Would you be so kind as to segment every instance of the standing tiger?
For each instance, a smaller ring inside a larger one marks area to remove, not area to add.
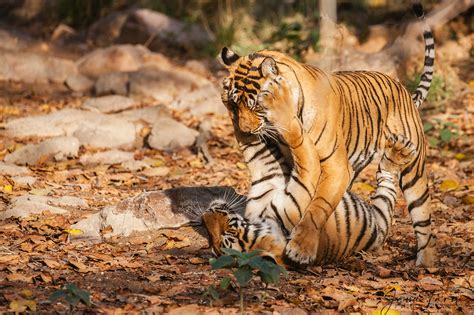
[[[326,73],[319,69],[299,62],[279,52],[265,50],[242,57],[226,48],[221,51],[222,61],[229,71],[229,76],[223,80],[222,100],[230,112],[238,142],[248,165],[252,182],[244,217],[252,223],[268,221],[281,226],[283,231],[291,231],[285,246],[283,257],[288,264],[303,265],[316,263],[323,229],[354,179],[371,161],[379,159],[386,147],[388,138],[394,135],[403,135],[415,148],[415,153],[400,173],[399,184],[406,200],[417,240],[417,265],[429,266],[433,264],[435,255],[434,236],[431,231],[430,203],[427,174],[425,169],[426,145],[421,119],[417,110],[426,97],[432,78],[434,59],[434,40],[430,29],[424,18],[422,6],[418,4],[413,6],[416,14],[424,22],[425,60],[421,82],[412,96],[399,82],[382,73],[361,71]],[[284,185],[280,179],[283,171]]]
[[[384,242],[391,226],[396,199],[395,180],[394,173],[412,159],[416,151],[414,146],[402,136],[388,138],[389,148],[386,148],[376,176],[378,184],[371,206],[352,193],[346,192],[341,201],[326,223],[322,231],[315,264],[325,264],[341,260],[355,252],[372,250],[380,247]],[[262,251],[261,255],[273,258],[278,263],[284,265],[283,254],[286,243],[286,236],[289,231],[284,230],[272,220],[264,220],[253,223],[243,217],[234,209],[232,200],[218,199],[211,203],[207,211],[203,213],[202,220],[210,235],[211,247],[215,254],[222,254],[221,248],[231,248],[236,250],[249,252],[255,250]],[[284,183],[284,176],[282,172],[279,177]]]

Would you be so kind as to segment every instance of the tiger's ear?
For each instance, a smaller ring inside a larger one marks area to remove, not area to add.
[[[261,65],[261,70],[264,77],[267,77],[271,75],[278,75],[278,69],[276,63],[276,62],[273,58],[269,57],[268,57],[266,58],[265,58]]]
[[[220,58],[224,66],[229,66],[231,65],[240,58],[240,56],[228,48],[226,47],[225,47],[221,50],[220,57],[222,58]]]

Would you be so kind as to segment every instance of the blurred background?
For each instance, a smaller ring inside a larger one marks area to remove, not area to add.
[[[186,248],[196,243],[192,237],[173,234],[152,238],[141,229],[141,240],[118,243],[99,243],[86,250],[81,243],[69,242],[71,227],[91,238],[120,237],[133,230],[134,220],[116,218],[110,206],[146,192],[186,186],[228,186],[245,195],[249,185],[249,175],[234,136],[232,124],[221,101],[221,82],[226,72],[216,58],[222,46],[229,46],[241,55],[267,48],[282,51],[299,60],[329,70],[377,70],[398,78],[411,91],[417,86],[423,64],[424,48],[422,28],[411,9],[412,1],[388,0],[286,0],[282,1],[252,0],[0,0],[0,221],[0,256],[6,264],[0,264],[0,279],[8,279],[8,284],[0,287],[0,313],[29,310],[67,312],[66,304],[43,303],[55,288],[71,282],[90,291],[95,305],[87,308],[83,305],[78,311],[99,309],[109,312],[146,311],[145,305],[162,305],[202,304],[208,268],[208,249],[182,255],[163,251]],[[377,285],[355,291],[344,286],[343,300],[322,298],[320,289],[333,287],[337,281],[324,283],[318,276],[277,289],[253,295],[252,307],[258,314],[269,307],[262,297],[271,296],[270,304],[284,300],[299,307],[355,312],[378,308],[411,312],[419,307],[424,312],[467,312],[472,309],[472,275],[467,272],[472,255],[474,123],[473,0],[423,0],[427,20],[434,32],[436,47],[435,71],[428,97],[421,108],[421,116],[429,145],[427,162],[434,218],[440,256],[440,267],[418,273],[410,262],[415,251],[415,238],[404,199],[397,200],[396,224],[382,255],[377,254],[367,267],[357,262],[348,274],[377,279]],[[355,181],[352,190],[366,200],[375,192],[377,166],[371,165]],[[136,197],[129,207],[116,208],[129,218],[148,218],[149,207]],[[341,270],[338,265],[337,270],[324,268],[321,275],[332,281]],[[189,208],[196,208],[193,198],[202,198],[202,194],[183,194]],[[18,298],[24,288],[30,290],[28,296],[42,303]],[[383,289],[395,281],[405,292]],[[102,256],[111,254],[119,265]],[[155,213],[170,213],[157,206]],[[426,283],[420,280],[422,275],[428,275]],[[148,304],[146,294],[153,294]],[[158,202],[160,207],[172,203]]]

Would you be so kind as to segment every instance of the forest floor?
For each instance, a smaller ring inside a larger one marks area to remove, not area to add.
[[[172,187],[228,185],[245,194],[248,187],[248,175],[235,143],[231,123],[226,115],[210,117],[212,124],[212,138],[207,142],[215,162],[208,166],[190,149],[169,153],[148,149],[135,150],[135,157],[159,160],[170,170],[167,176],[145,177],[116,165],[83,166],[75,159],[29,167],[37,182],[32,186],[17,187],[8,176],[0,176],[1,202],[8,204],[11,198],[26,194],[56,196],[76,196],[88,202],[88,209],[70,215],[44,214],[21,219],[8,219],[0,223],[0,312],[31,310],[40,313],[67,312],[71,307],[63,298],[51,303],[47,297],[68,284],[73,284],[90,294],[90,306],[80,303],[72,310],[76,313],[130,314],[136,312],[167,312],[175,314],[222,313],[231,314],[239,312],[239,298],[235,288],[222,293],[220,299],[213,300],[203,294],[211,284],[216,284],[227,274],[226,270],[212,271],[209,262],[211,254],[207,244],[192,244],[185,236],[172,232],[117,238],[94,244],[83,241],[71,241],[69,228],[78,218],[146,190],[158,190]],[[396,209],[396,221],[386,244],[379,251],[354,257],[339,264],[313,268],[304,272],[292,271],[278,283],[266,287],[255,278],[245,290],[245,310],[251,313],[300,314],[307,312],[369,312],[381,309],[380,315],[414,312],[427,313],[468,313],[474,311],[474,267],[472,256],[474,252],[473,169],[473,120],[474,94],[464,94],[445,112],[422,117],[427,121],[449,122],[456,126],[460,136],[449,140],[450,146],[441,144],[429,150],[428,167],[430,178],[434,228],[439,256],[435,267],[426,269],[414,267],[415,239],[404,200],[399,198]],[[2,83],[0,98],[0,115],[2,120],[48,113],[67,107],[76,108],[81,100],[68,94],[41,92],[31,93],[20,84]],[[375,185],[374,168],[368,168],[355,183],[355,190],[367,198]],[[0,158],[23,143],[12,139],[0,141]],[[438,125],[428,133],[433,137],[441,137]],[[188,126],[195,127],[196,121],[181,119]],[[81,155],[89,150],[81,147]]]

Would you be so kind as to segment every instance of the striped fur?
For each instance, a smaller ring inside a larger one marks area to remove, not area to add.
[[[338,205],[324,226],[318,249],[317,258],[313,263],[318,264],[325,264],[342,260],[355,252],[372,250],[380,247],[386,239],[393,221],[393,212],[396,200],[395,177],[393,173],[409,161],[417,149],[402,136],[389,138],[390,145],[383,156],[377,175],[378,187],[370,205],[351,192],[346,192]],[[280,226],[277,221],[268,218],[257,222],[252,222],[234,211],[228,201],[219,199],[212,202],[209,208],[203,215],[203,221],[209,232],[213,252],[218,255],[222,253],[221,248],[231,248],[241,251],[261,250],[263,255],[272,257],[278,263],[285,264],[283,257],[286,241],[286,236],[291,232],[287,229]]]
[[[235,133],[249,167],[252,182],[245,217],[253,223],[268,219],[273,220],[282,226],[284,231],[290,232],[285,250],[285,257],[289,262],[300,265],[310,264],[316,261],[323,228],[359,172],[382,155],[391,134],[402,134],[416,147],[416,153],[412,159],[401,171],[399,183],[407,202],[417,239],[417,265],[432,266],[434,259],[434,237],[431,232],[428,182],[425,168],[426,146],[421,120],[417,109],[426,95],[423,91],[428,89],[430,80],[434,54],[430,32],[425,31],[426,56],[424,76],[412,99],[409,93],[400,83],[381,73],[364,71],[326,73],[319,69],[300,63],[281,53],[266,50],[241,57],[227,49],[223,49],[221,56],[230,73],[223,83],[222,101],[228,109],[234,125]]]
[[[415,106],[419,108],[427,96],[430,85],[432,80],[434,69],[435,51],[434,38],[430,28],[425,18],[423,9],[420,3],[415,3],[413,8],[417,16],[423,24],[423,35],[425,43],[425,55],[424,66],[419,85],[415,91],[412,96]]]

